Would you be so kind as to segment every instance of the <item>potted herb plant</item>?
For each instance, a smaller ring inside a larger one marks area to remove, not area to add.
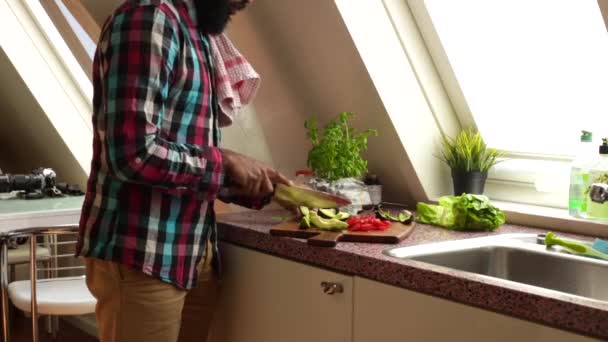
[[[376,129],[369,129],[362,131],[357,131],[348,124],[355,114],[351,112],[343,112],[329,122],[323,127],[319,127],[317,120],[313,118],[306,120],[305,125],[308,138],[312,145],[308,155],[308,165],[314,173],[317,183],[312,185],[318,189],[340,194],[349,197],[354,204],[361,203],[360,198],[364,190],[368,202],[369,198],[366,187],[362,180],[367,173],[367,160],[363,158],[362,153],[368,149],[368,137],[377,135]]]
[[[468,128],[461,131],[455,139],[444,135],[442,142],[442,150],[440,159],[446,163],[451,169],[454,191],[454,195],[460,195],[464,193],[471,194],[483,194],[488,172],[499,160],[505,153],[500,150],[492,148],[488,148],[481,135],[478,131],[472,128]]]

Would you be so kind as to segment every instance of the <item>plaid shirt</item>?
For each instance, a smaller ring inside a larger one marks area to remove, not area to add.
[[[202,259],[207,241],[215,230],[213,203],[223,183],[222,153],[218,148],[220,133],[218,126],[217,103],[213,90],[212,64],[208,38],[197,31],[193,7],[185,0],[131,0],[125,2],[104,25],[94,62],[94,133],[92,166],[80,223],[79,255],[118,262],[181,288],[189,289],[195,285],[197,277],[196,266]]]

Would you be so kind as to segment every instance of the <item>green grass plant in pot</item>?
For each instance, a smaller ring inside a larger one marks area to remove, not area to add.
[[[488,172],[492,167],[498,163],[505,153],[500,150],[492,148],[488,148],[481,135],[478,131],[472,128],[462,130],[454,139],[444,135],[442,142],[442,150],[440,159],[446,163],[451,169],[454,191],[454,195],[458,196],[464,193],[471,194],[483,194]]]

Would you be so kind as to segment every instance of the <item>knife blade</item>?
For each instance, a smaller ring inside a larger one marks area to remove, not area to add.
[[[296,207],[303,206],[314,208],[337,208],[351,204],[350,200],[344,197],[295,185],[290,186],[282,184],[278,184],[275,188],[274,199],[279,202],[285,203]]]

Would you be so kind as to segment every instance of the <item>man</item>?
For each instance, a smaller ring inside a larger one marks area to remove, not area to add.
[[[213,82],[210,36],[222,33],[231,16],[246,6],[250,0],[128,0],[118,8],[104,26],[94,61],[94,151],[89,181],[80,224],[79,254],[87,257],[87,285],[98,301],[96,311],[101,342],[155,342],[188,341],[205,341],[217,296],[217,281],[211,265],[217,265],[215,220],[213,204],[221,188],[229,186],[237,191],[240,199],[250,199],[253,207],[261,207],[273,192],[273,184],[290,182],[276,170],[246,156],[219,148],[218,105]]]

